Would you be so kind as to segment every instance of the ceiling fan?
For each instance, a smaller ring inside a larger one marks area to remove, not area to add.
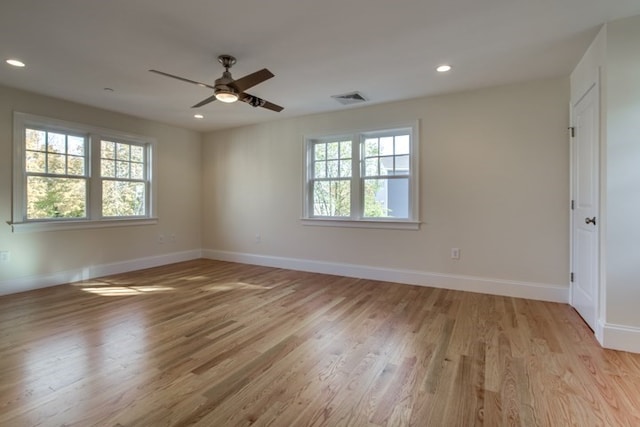
[[[216,80],[214,86],[153,69],[148,71],[158,74],[215,90],[213,95],[194,105],[190,108],[197,108],[217,100],[227,103],[231,103],[239,100],[248,104],[254,107],[262,107],[277,112],[283,111],[283,107],[245,92],[248,89],[275,76],[269,70],[265,68],[235,80],[233,79],[229,70],[236,62],[235,57],[228,55],[219,55],[218,60],[225,69],[221,77]]]

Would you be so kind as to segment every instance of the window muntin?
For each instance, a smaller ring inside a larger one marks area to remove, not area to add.
[[[305,206],[303,218],[311,220],[335,220],[342,224],[354,222],[379,223],[417,223],[417,143],[414,138],[417,133],[417,124],[401,128],[353,133],[347,136],[307,138],[306,159]]]
[[[14,231],[28,231],[94,227],[148,223],[155,223],[156,185],[152,179],[155,154],[155,142],[151,139],[110,130],[17,112],[14,115],[14,165],[13,212],[11,224]]]

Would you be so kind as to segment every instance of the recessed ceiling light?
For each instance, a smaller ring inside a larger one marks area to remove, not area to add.
[[[436,68],[436,71],[442,73],[450,71],[452,67],[449,65],[444,64],[446,65],[441,65]]]
[[[109,87],[106,87],[102,89],[105,91],[108,92],[114,92],[114,89]]]
[[[194,118],[198,119],[202,119],[205,117],[201,114],[196,114],[195,113]]]
[[[25,67],[25,63],[17,59],[7,59],[6,62],[7,63],[10,65],[17,67]]]

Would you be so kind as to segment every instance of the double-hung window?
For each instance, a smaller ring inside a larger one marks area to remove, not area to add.
[[[14,113],[14,200],[12,225],[15,230],[40,230],[134,224],[155,221],[153,169],[154,141],[147,138],[99,128],[21,113]]]
[[[334,136],[306,137],[304,198],[305,202],[303,220],[305,224],[397,228],[418,228],[418,209],[417,124],[397,128],[356,132]]]

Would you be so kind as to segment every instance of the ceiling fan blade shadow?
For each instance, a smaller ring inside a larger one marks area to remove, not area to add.
[[[275,76],[269,70],[265,68],[255,72],[235,80],[232,84],[237,88],[239,92],[243,92],[248,89]]]
[[[197,108],[212,102],[216,100],[216,96],[215,94],[194,105],[190,108]]]
[[[215,89],[215,87],[204,83],[192,80],[178,76],[152,69],[148,70],[148,71],[164,76],[172,78],[197,85],[202,87],[206,87],[211,89]]]
[[[263,99],[247,93],[241,93],[239,100],[248,104],[254,107],[260,107],[268,109],[277,112],[283,111],[284,107],[277,105]]]

